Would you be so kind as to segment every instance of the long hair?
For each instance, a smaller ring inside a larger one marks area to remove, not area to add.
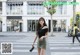
[[[41,19],[42,20],[44,21],[44,22],[43,26],[47,26],[44,18],[42,17],[40,17],[37,25],[37,30],[35,31],[37,31],[41,28],[41,24],[39,23]]]

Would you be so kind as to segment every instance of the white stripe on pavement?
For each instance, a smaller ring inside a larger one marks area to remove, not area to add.
[[[51,52],[51,55],[80,55],[80,52]]]
[[[33,45],[27,46],[29,45],[26,46],[22,45],[24,46],[16,45],[12,46],[15,47],[24,47],[31,48],[32,46]],[[37,47],[36,44],[35,47]]]
[[[65,45],[69,46],[73,46],[78,45],[79,47],[79,44],[49,44],[49,46],[67,46]]]
[[[31,42],[32,43],[27,42],[25,43],[12,43],[15,44],[34,44]],[[37,44],[36,42],[35,44]]]
[[[49,41],[49,43],[71,43],[73,42],[69,42],[65,41],[67,42],[61,41]],[[75,43],[77,43],[76,41]]]
[[[53,49],[80,49],[80,47],[50,47],[51,51]]]
[[[12,51],[15,52],[29,52],[29,50],[25,49],[27,50],[19,50],[16,49]],[[36,52],[38,51],[34,49],[32,52]]]

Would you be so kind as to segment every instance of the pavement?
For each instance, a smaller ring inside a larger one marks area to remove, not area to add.
[[[13,53],[11,54],[5,54],[7,55],[38,55],[37,52],[37,40],[35,44],[35,50],[34,48],[33,52],[29,52],[29,51],[31,48],[33,41],[35,37],[36,36],[34,32],[28,32],[26,33],[22,32],[24,33],[20,32],[22,33],[16,32],[17,33],[13,32],[1,32],[0,35],[0,43],[4,43],[2,42],[6,43],[4,42],[12,43],[13,45]],[[49,35],[47,36],[49,36],[47,40],[47,44],[46,55],[80,55],[80,45],[76,39],[75,40],[75,44],[72,44],[72,37],[67,37],[67,33],[59,32],[53,33],[54,36],[50,36],[50,32]],[[5,55],[3,54],[1,54],[0,52],[0,55]],[[1,45],[0,44],[0,49],[1,49]],[[0,51],[1,53],[1,50]]]
[[[68,33],[54,33],[55,36],[53,37],[49,37],[49,44],[48,42],[50,49],[51,55],[80,55],[80,45],[76,39],[75,40],[75,44],[72,44],[72,37],[68,37],[67,34]]]

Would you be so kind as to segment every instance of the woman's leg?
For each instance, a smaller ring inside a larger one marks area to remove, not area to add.
[[[45,55],[45,49],[43,48],[41,48],[41,55]]]
[[[79,43],[80,43],[80,41],[77,35],[76,36],[76,37]]]
[[[38,55],[40,55],[41,51],[41,48],[38,48]]]
[[[75,36],[73,36],[73,43],[74,45]]]

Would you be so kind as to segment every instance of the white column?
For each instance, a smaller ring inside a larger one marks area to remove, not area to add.
[[[66,22],[66,31],[67,33],[69,29],[68,29],[70,26],[70,19],[67,19]]]
[[[2,17],[2,32],[6,32],[7,30],[7,25],[6,22],[7,24],[6,20],[7,18],[6,17]]]
[[[6,19],[6,1],[3,1],[2,4],[2,17],[3,15],[2,20],[2,32],[6,32],[7,30]]]
[[[27,21],[26,17],[22,17],[23,21],[23,32],[27,32]]]
[[[48,27],[48,19],[45,19],[45,21]],[[46,18],[47,18],[47,17],[46,16]]]
[[[6,2],[4,0],[2,3],[2,15],[5,16],[6,14]]]
[[[23,3],[23,14],[24,16],[27,15],[27,2],[25,0]]]

